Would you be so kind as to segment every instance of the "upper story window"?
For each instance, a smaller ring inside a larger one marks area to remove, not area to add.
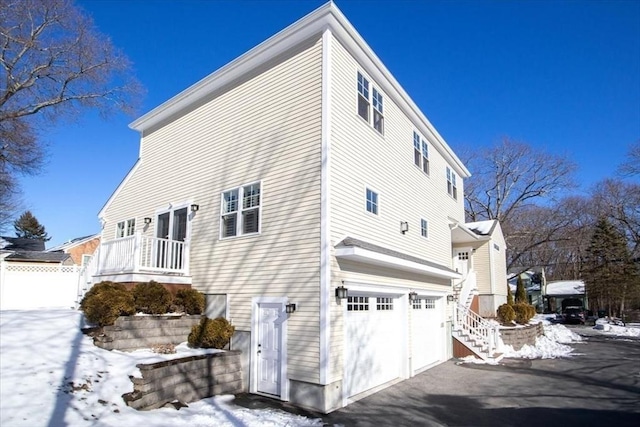
[[[116,238],[120,238],[130,236],[134,234],[135,230],[135,218],[123,221],[117,223],[116,232]]]
[[[222,193],[221,210],[221,238],[250,234],[254,234],[260,232],[260,208],[261,204],[260,195],[260,183],[253,183],[226,191]]]
[[[425,238],[428,238],[428,221],[425,219],[421,219],[421,236]]]
[[[366,210],[371,213],[377,215],[378,213],[378,193],[368,188],[366,190]]]
[[[369,123],[369,81],[359,72],[357,77],[358,97],[358,114]]]
[[[429,156],[428,145],[426,141],[420,137],[420,136],[415,130],[413,134],[414,158],[414,164],[423,170],[424,173],[428,175],[429,173]]]
[[[456,175],[448,166],[446,169],[447,184],[447,188],[448,194],[452,196],[453,198],[457,200],[457,190]]]
[[[384,97],[376,88],[371,85],[368,79],[358,72],[357,77],[358,101],[358,115],[372,125],[379,133],[384,134]],[[370,107],[373,104],[373,114],[371,118]]]

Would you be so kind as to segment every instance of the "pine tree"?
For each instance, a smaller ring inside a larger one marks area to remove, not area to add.
[[[625,307],[625,301],[637,294],[639,285],[637,268],[632,259],[625,236],[618,230],[605,218],[601,218],[596,224],[583,264],[582,277],[586,284],[586,291],[592,308],[608,310],[609,316],[623,314]]]
[[[22,238],[41,240],[45,242],[51,239],[47,233],[44,226],[40,224],[36,217],[29,211],[27,209],[14,223],[14,227],[17,237]]]
[[[527,299],[527,295],[521,275],[518,275],[516,288],[515,299],[515,303],[528,303]]]

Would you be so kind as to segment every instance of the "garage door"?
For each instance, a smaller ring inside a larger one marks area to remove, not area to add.
[[[401,308],[397,298],[385,296],[359,296],[355,295],[349,297],[347,301],[346,326],[346,361],[345,384],[347,396],[353,396],[397,378],[401,375],[403,352],[403,333],[405,329],[402,324]]]
[[[430,297],[422,297],[413,302],[411,311],[412,331],[411,337],[412,351],[412,367],[414,372],[421,369],[430,364],[440,361],[443,357],[443,353],[445,342],[445,334],[442,298]]]

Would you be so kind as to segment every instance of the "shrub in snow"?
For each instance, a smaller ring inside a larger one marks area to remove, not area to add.
[[[516,315],[512,305],[506,303],[498,307],[497,312],[497,316],[501,324],[506,324],[511,323],[515,319]]]
[[[515,321],[519,324],[525,324],[529,322],[535,315],[535,307],[529,304],[525,303],[517,303],[513,305],[513,309],[515,313]]]
[[[122,284],[106,281],[94,285],[87,293],[81,302],[80,307],[89,323],[95,324],[101,327],[113,324],[118,317],[124,315],[130,315],[135,313],[135,307],[133,295]]]
[[[204,310],[205,304],[205,298],[204,294],[194,289],[181,289],[176,293],[176,297],[174,301],[174,305],[181,307],[182,310],[188,314],[192,315],[197,314],[202,314]]]
[[[230,324],[225,318],[219,317],[215,319],[210,319],[203,317],[198,325],[193,326],[191,332],[188,337],[188,343],[190,347],[196,347],[222,349],[228,344],[236,328]]]
[[[151,281],[147,283],[141,283],[135,286],[132,291],[135,303],[136,310],[148,314],[164,314],[168,312],[173,300],[170,292],[162,285],[154,281]]]
[[[509,285],[507,282],[507,304],[511,306],[514,304],[514,300],[513,295],[511,292],[511,290]]]
[[[526,303],[527,301],[527,296],[523,281],[521,275],[518,275],[516,287],[515,302],[516,304],[521,303]]]

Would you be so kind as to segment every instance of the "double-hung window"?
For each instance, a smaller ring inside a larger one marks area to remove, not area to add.
[[[358,72],[357,77],[358,103],[358,115],[365,120],[377,130],[380,134],[384,134],[384,98],[381,92],[376,88],[371,85],[369,81],[362,73]],[[373,114],[371,114],[370,110],[371,104],[373,107]]]
[[[366,190],[366,210],[371,213],[377,215],[378,213],[378,193],[368,188]]]
[[[453,198],[457,200],[457,191],[456,176],[454,172],[448,167],[446,169],[447,184],[447,188],[448,194],[452,196]]]
[[[226,191],[222,193],[221,208],[221,238],[258,233],[260,229],[260,208],[261,204],[260,191],[260,183],[253,183]]]
[[[428,238],[428,221],[425,219],[421,219],[421,236],[425,238]]]
[[[135,218],[123,221],[117,223],[116,232],[116,238],[128,237],[134,234],[135,230]]]
[[[359,72],[357,77],[358,97],[358,114],[365,120],[369,123],[369,81]]]
[[[413,133],[414,161],[415,165],[422,169],[423,172],[428,175],[429,173],[429,154],[428,145],[426,141],[415,131]]]

